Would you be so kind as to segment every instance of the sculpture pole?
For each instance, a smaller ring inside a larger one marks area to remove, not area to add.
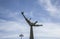
[[[30,39],[34,39],[33,32],[33,26],[31,26],[30,29]]]

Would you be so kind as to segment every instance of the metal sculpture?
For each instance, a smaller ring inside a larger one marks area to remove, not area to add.
[[[35,23],[31,22],[31,18],[29,19],[26,18],[23,11],[22,13],[21,11],[21,13],[25,19],[28,24],[29,24],[30,28],[30,39],[34,39],[33,32],[33,26],[44,26],[42,25],[35,24],[39,21],[37,21],[33,22]]]

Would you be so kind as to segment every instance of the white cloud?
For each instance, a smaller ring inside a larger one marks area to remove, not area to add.
[[[52,2],[52,0],[38,0],[40,5],[42,5],[45,9],[46,10],[48,11],[50,15],[54,17],[58,17],[59,19],[60,15],[60,7],[56,5],[60,4],[59,3],[59,0],[54,0],[56,1],[54,5]]]
[[[26,27],[27,29],[26,24],[24,24],[17,22],[12,21],[8,21],[4,20],[6,21],[3,20],[0,20],[0,21],[5,21],[3,22],[0,22],[0,30],[3,29],[7,31],[13,31],[18,30],[25,31]]]
[[[60,36],[60,24],[59,26],[60,23],[41,23],[44,25],[41,27],[37,27],[35,28],[34,26],[34,32],[36,33],[34,33],[36,37],[55,37],[59,38]]]
[[[28,35],[29,31],[29,26],[26,26],[26,24],[19,23],[19,22],[10,21],[2,20],[1,18],[0,22],[1,20],[0,25],[0,32],[1,30],[0,35],[1,37],[0,38],[13,38],[11,37],[15,38],[15,37],[20,35],[21,33],[25,35],[25,37]],[[27,27],[28,27],[28,28],[27,29]],[[1,32],[2,32],[2,33],[1,34]],[[4,33],[5,32],[7,33]]]

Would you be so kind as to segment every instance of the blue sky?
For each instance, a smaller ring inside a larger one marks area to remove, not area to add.
[[[0,0],[0,39],[20,39],[19,35],[22,34],[25,36],[22,38],[27,39],[29,39],[29,34],[30,30],[29,32],[30,28],[29,25],[28,25],[21,14],[21,11],[24,11],[24,15],[25,14],[27,18],[32,18],[31,22],[32,20],[33,22],[37,20],[39,24],[43,24],[43,27],[33,27],[34,29],[33,28],[34,32],[34,38],[37,39],[37,38],[40,39],[60,39],[60,0]]]

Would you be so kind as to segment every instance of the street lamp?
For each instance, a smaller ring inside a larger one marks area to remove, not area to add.
[[[21,37],[25,37],[23,36],[25,35],[21,34],[18,36],[22,38],[21,39],[23,38]]]

